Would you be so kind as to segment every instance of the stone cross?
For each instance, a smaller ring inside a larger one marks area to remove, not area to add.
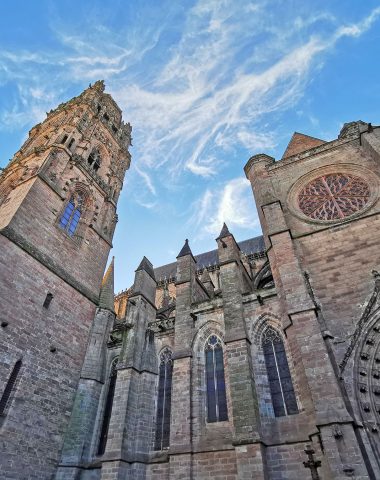
[[[320,480],[320,477],[317,470],[321,465],[321,461],[319,460],[315,460],[313,454],[316,452],[309,445],[305,448],[304,452],[308,455],[308,461],[304,461],[303,463],[305,468],[309,468],[311,472],[311,474],[312,480]]]

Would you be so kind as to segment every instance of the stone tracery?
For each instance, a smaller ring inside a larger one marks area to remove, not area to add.
[[[320,220],[336,220],[345,218],[361,210],[368,203],[370,196],[370,190],[369,186],[365,180],[355,175],[343,173],[331,173],[311,180],[301,191],[298,196],[298,203],[301,210],[304,214],[313,219]]]

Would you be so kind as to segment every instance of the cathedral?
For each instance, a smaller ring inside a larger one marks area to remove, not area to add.
[[[243,170],[251,184],[263,234],[237,243],[227,224],[222,225],[213,251],[193,255],[190,239],[178,246],[178,255],[171,264],[154,267],[147,257],[136,260],[134,285],[114,295],[114,260],[106,267],[117,219],[117,203],[130,162],[131,126],[123,121],[121,111],[99,80],[78,96],[50,111],[44,121],[31,129],[27,140],[0,175],[0,480],[304,480],[380,480],[380,190],[380,127],[360,121],[346,123],[335,140],[326,141],[299,133],[293,135],[281,160],[262,153],[250,157]]]

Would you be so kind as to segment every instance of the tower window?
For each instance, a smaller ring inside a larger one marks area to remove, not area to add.
[[[278,332],[269,326],[263,334],[262,344],[273,406],[275,416],[284,416],[298,413],[298,409],[289,368],[283,341]]]
[[[16,381],[18,377],[22,362],[19,359],[15,364],[13,368],[12,372],[9,378],[2,396],[1,395],[0,404],[0,416],[4,414],[8,403],[12,392],[15,386]]]
[[[223,357],[223,350],[221,340],[215,335],[211,335],[208,340],[205,347],[206,365],[206,378],[207,400],[207,421],[212,422],[227,421],[228,417],[225,381]]]
[[[48,292],[44,301],[43,306],[44,308],[48,309],[53,298],[53,294],[49,292],[49,294]]]
[[[79,222],[81,215],[83,199],[81,195],[77,194],[72,196],[69,201],[61,218],[59,223],[60,227],[67,231],[70,236],[73,236],[75,232]]]
[[[90,153],[90,154],[87,161],[90,166],[96,171],[98,171],[100,167],[101,163],[101,157],[99,151],[96,149]]]
[[[160,356],[159,379],[158,391],[157,412],[156,424],[155,447],[156,450],[160,450],[169,447],[170,435],[171,396],[173,363],[172,360],[172,352],[166,347]]]
[[[118,357],[112,361],[108,390],[105,407],[101,429],[100,437],[97,454],[99,455],[103,455],[105,451],[108,435],[113,403],[117,376],[117,372],[116,365],[117,367]]]
[[[65,144],[68,138],[68,135],[64,135],[61,141],[61,144]]]
[[[68,146],[68,147],[70,150],[73,145],[75,141],[75,140],[76,139],[72,138],[69,143]]]

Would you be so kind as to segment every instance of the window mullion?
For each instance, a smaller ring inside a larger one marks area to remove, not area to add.
[[[280,373],[278,365],[278,363],[273,341],[271,341],[271,344],[274,356],[275,364],[280,387],[281,395],[283,402],[284,408],[286,415],[288,415],[288,411],[287,408],[283,391]]]
[[[212,349],[213,355],[213,372],[214,380],[215,400],[215,405],[216,417],[219,422],[219,404],[218,391],[217,384],[216,369],[216,365],[215,348]]]

